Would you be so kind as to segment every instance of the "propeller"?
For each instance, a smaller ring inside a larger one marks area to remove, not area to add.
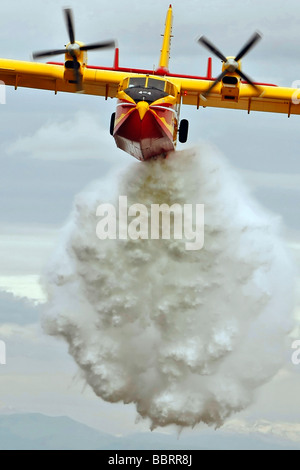
[[[207,96],[211,91],[224,77],[228,73],[235,73],[237,74],[259,93],[260,93],[260,89],[254,83],[246,74],[239,69],[239,65],[238,63],[261,38],[262,37],[260,33],[256,32],[250,38],[238,53],[235,58],[227,58],[220,52],[218,48],[213,45],[205,36],[200,37],[198,42],[209,50],[220,59],[224,62],[224,70],[215,80],[205,93],[201,94],[202,98],[206,99]]]
[[[77,86],[78,91],[82,89],[82,85],[81,81],[82,77],[79,71],[80,67],[80,64],[77,59],[81,51],[86,51],[105,48],[115,47],[115,41],[111,40],[112,41],[100,42],[81,46],[75,42],[75,34],[73,16],[71,9],[64,9],[65,21],[68,32],[70,44],[63,49],[40,51],[33,53],[33,58],[36,59],[44,57],[48,57],[68,53],[72,57],[73,61],[73,67],[74,77],[74,81]]]

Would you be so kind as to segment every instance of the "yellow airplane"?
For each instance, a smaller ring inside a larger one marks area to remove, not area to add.
[[[287,115],[300,114],[300,90],[296,88],[281,87],[271,84],[253,82],[241,69],[241,60],[257,42],[262,37],[256,32],[235,57],[226,57],[203,35],[198,42],[223,61],[221,74],[216,78],[212,77],[211,58],[208,59],[207,75],[203,77],[173,74],[168,71],[173,17],[171,4],[167,13],[158,70],[145,70],[119,67],[119,50],[115,46],[114,40],[87,45],[75,40],[73,17],[70,9],[64,10],[69,39],[69,43],[62,49],[33,53],[33,59],[62,54],[66,55],[64,63],[50,62],[42,63],[0,59],[0,78],[6,85],[41,89],[51,90],[55,92],[83,93],[113,98],[117,98],[116,112],[111,115],[110,132],[113,136],[118,147],[142,161],[161,155],[165,156],[176,147],[177,136],[181,143],[187,142],[188,132],[188,121],[183,118],[179,124],[179,115],[181,104],[193,105],[198,107],[213,107],[239,109],[243,110],[282,113]],[[88,66],[87,61],[87,50],[115,47],[114,63],[112,67]]]

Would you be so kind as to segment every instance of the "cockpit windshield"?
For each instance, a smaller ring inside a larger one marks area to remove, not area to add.
[[[129,81],[127,88],[124,90],[126,94],[130,96],[135,102],[142,101],[147,101],[149,104],[170,94],[175,95],[174,86],[168,82],[164,80],[147,77],[131,77]]]
[[[131,78],[129,81],[129,88],[136,87],[145,87],[146,85],[146,77],[140,78],[140,77],[138,78]]]
[[[153,88],[158,89],[162,91],[165,91],[166,82],[162,80],[155,80],[157,79],[148,78],[148,85],[147,83],[148,88]]]

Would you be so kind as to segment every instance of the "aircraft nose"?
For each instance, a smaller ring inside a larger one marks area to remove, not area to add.
[[[149,108],[149,104],[145,101],[141,101],[137,103],[136,108],[138,110],[141,121],[142,121],[145,115]]]

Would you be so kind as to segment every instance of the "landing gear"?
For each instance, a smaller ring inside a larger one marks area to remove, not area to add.
[[[186,143],[188,136],[188,132],[189,124],[188,120],[184,119],[182,119],[180,123],[179,132],[179,142],[182,143]]]
[[[115,114],[117,113],[113,113],[111,116],[110,125],[110,133],[113,137],[114,126],[115,122]]]

